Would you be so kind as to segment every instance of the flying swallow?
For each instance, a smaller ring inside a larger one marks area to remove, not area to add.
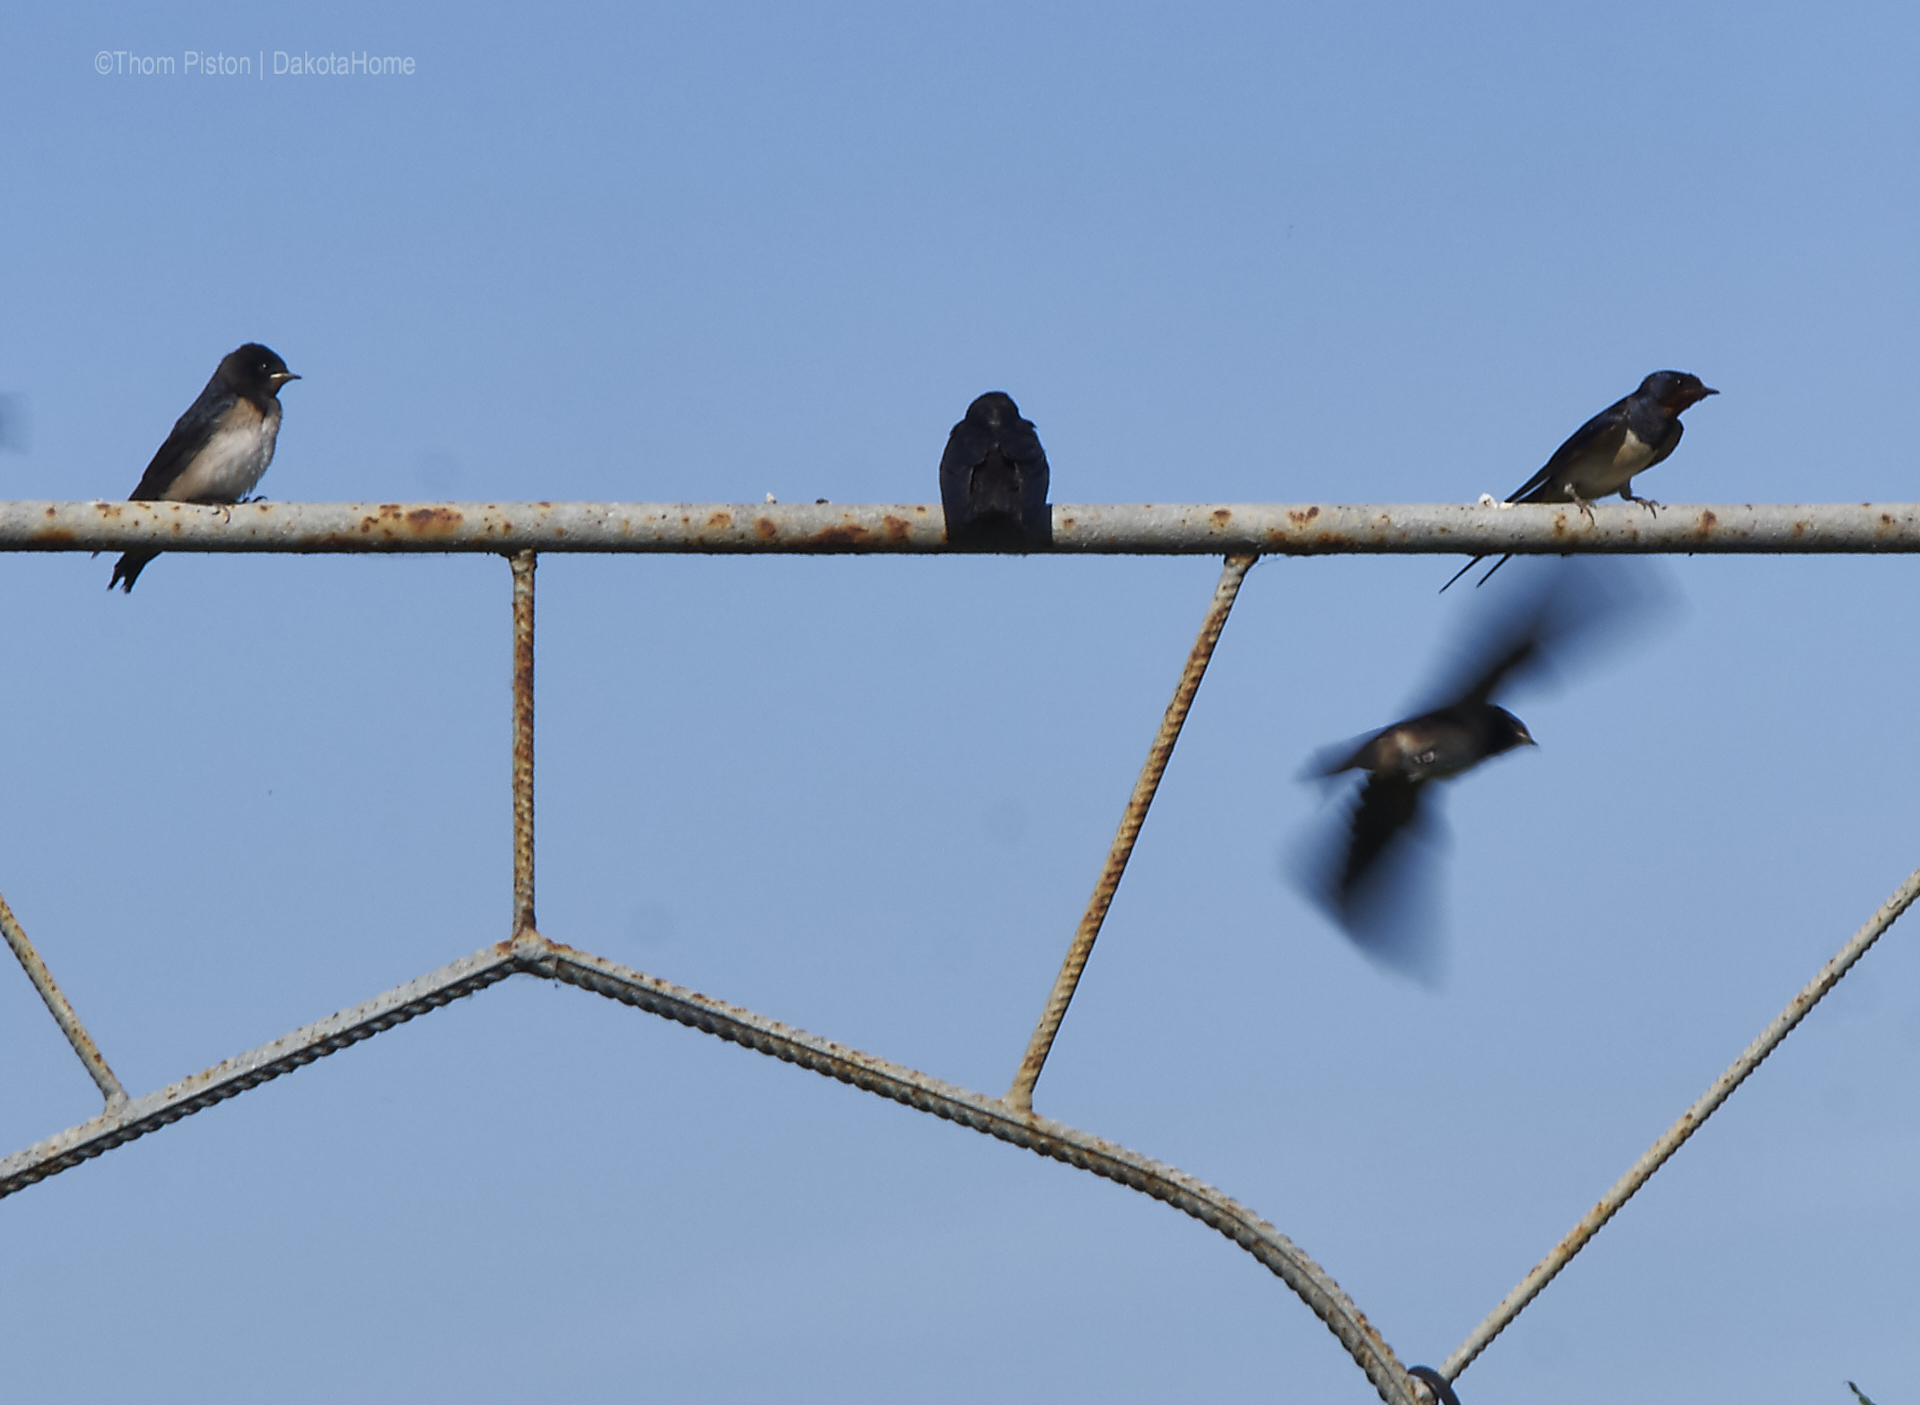
[[[1506,500],[1510,503],[1572,503],[1592,520],[1591,503],[1616,491],[1625,501],[1638,503],[1656,512],[1660,504],[1632,493],[1632,477],[1670,457],[1684,433],[1680,415],[1699,400],[1720,393],[1686,372],[1658,371],[1646,377],[1637,390],[1587,421],[1555,451],[1548,463]],[[1442,587],[1443,592],[1483,558],[1476,556]],[[1481,579],[1481,585],[1510,558],[1505,556]]]
[[[1033,425],[1022,417],[1013,399],[996,390],[979,396],[952,430],[940,465],[940,484],[949,544],[979,550],[1007,550],[1049,545],[1051,541],[1051,513],[1048,505],[1049,465]]]
[[[1307,777],[1329,780],[1351,770],[1366,774],[1357,799],[1337,830],[1326,834],[1301,868],[1302,885],[1368,956],[1418,976],[1435,975],[1432,938],[1440,916],[1425,890],[1422,833],[1436,822],[1431,786],[1463,775],[1492,758],[1537,743],[1524,721],[1494,700],[1522,685],[1545,681],[1580,648],[1596,641],[1602,625],[1619,623],[1629,605],[1649,603],[1651,592],[1627,587],[1648,574],[1637,562],[1551,561],[1543,565],[1540,585],[1495,607],[1491,618],[1478,623],[1471,643],[1447,678],[1427,696],[1432,705],[1385,728],[1320,752],[1306,770]]]
[[[256,486],[272,461],[282,410],[277,394],[287,382],[299,379],[270,348],[249,342],[224,357],[202,392],[180,419],[151,461],[129,500],[224,504],[240,503]],[[109,588],[119,585],[129,593],[141,572],[159,552],[144,550],[124,553],[115,565]]]

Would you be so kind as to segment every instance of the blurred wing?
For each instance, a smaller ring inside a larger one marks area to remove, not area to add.
[[[1365,885],[1376,864],[1415,819],[1419,805],[1417,784],[1376,775],[1368,777],[1350,821],[1348,845],[1336,885],[1343,907],[1358,889]]]
[[[1419,803],[1416,787],[1405,782],[1369,780],[1351,814],[1321,831],[1297,850],[1290,866],[1295,883],[1369,960],[1431,986],[1438,983],[1443,962],[1443,912],[1436,840],[1442,833],[1429,805]]]
[[[1420,708],[1435,711],[1462,702],[1490,702],[1502,691],[1561,677],[1632,624],[1649,622],[1655,608],[1672,597],[1657,566],[1638,559],[1574,557],[1516,561],[1502,578],[1503,588],[1474,600],[1474,609],[1453,644],[1450,660],[1421,697]]]

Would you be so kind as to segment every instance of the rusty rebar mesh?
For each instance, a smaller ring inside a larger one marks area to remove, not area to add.
[[[1239,1245],[1286,1283],[1332,1331],[1384,1400],[1400,1405],[1432,1399],[1336,1283],[1269,1222],[1187,1174],[1031,1112],[1030,1095],[1246,571],[1260,549],[1300,553],[1558,551],[1910,551],[1920,549],[1920,507],[1672,508],[1658,520],[1604,508],[1583,529],[1558,508],[1531,513],[1449,508],[1055,508],[1066,551],[1188,553],[1241,543],[1225,569],[1026,1062],[1007,1099],[976,1094],[547,940],[535,930],[533,818],[534,548],[595,551],[938,551],[942,545],[937,509],[740,509],[738,516],[644,505],[246,505],[226,524],[218,512],[169,504],[0,504],[0,550],[116,549],[164,541],[170,551],[485,551],[509,554],[513,577],[513,936],[508,940],[139,1099],[129,1099],[10,910],[0,900],[0,929],[108,1103],[103,1114],[0,1161],[1,1197],[520,972],[575,985],[1115,1181],[1180,1209]],[[1721,1104],[1920,894],[1918,870],[1707,1091],[1446,1362],[1438,1376],[1454,1379]],[[343,527],[337,516],[367,514]]]

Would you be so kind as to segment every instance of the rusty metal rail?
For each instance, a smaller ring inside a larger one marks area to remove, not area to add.
[[[197,552],[483,552],[914,554],[946,552],[944,518],[938,505],[566,503],[252,503],[225,508],[172,503],[0,501],[0,551],[118,551],[147,548]],[[1920,503],[1782,505],[1671,505],[1654,514],[1632,505],[1595,506],[1590,521],[1572,506],[1248,504],[1053,505],[1053,544],[1041,554],[1232,554],[1897,553],[1920,551]]]

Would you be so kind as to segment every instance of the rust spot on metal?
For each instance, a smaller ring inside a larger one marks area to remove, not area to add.
[[[1290,521],[1297,527],[1303,527],[1309,524],[1319,515],[1320,509],[1316,506],[1312,506],[1303,512],[1296,510],[1289,511],[1288,516]]]
[[[910,530],[911,524],[902,518],[889,514],[883,517],[883,523],[887,539],[898,542],[906,540]]]
[[[1806,530],[1807,524],[1803,521],[1795,521],[1790,528],[1790,535],[1796,540],[1802,537]]]
[[[1895,525],[1894,519],[1891,514],[1883,512],[1880,517],[1881,523],[1885,526],[1890,528]]]
[[[1710,510],[1702,511],[1699,525],[1702,533],[1711,533],[1718,526],[1718,519],[1716,514]]]
[[[449,531],[459,527],[463,521],[463,515],[446,507],[422,507],[407,513],[406,520],[412,529],[421,534]]]
[[[733,519],[731,513],[721,510],[710,514],[706,523],[707,528],[724,530],[733,527]]]
[[[57,545],[69,544],[75,540],[75,533],[68,529],[49,529],[35,534],[32,539],[37,543],[43,543]]]
[[[1223,508],[1213,510],[1210,515],[1215,525],[1220,526],[1226,526],[1232,519],[1232,514],[1230,510]]]
[[[755,519],[754,527],[757,534],[761,539],[770,541],[778,538],[779,532],[777,524],[770,518],[762,516]]]
[[[869,540],[871,535],[866,529],[857,525],[841,525],[823,529],[808,539],[812,542],[824,546],[843,546],[861,544]],[[761,519],[759,526],[762,535],[771,538],[776,532],[772,524],[765,519]]]

